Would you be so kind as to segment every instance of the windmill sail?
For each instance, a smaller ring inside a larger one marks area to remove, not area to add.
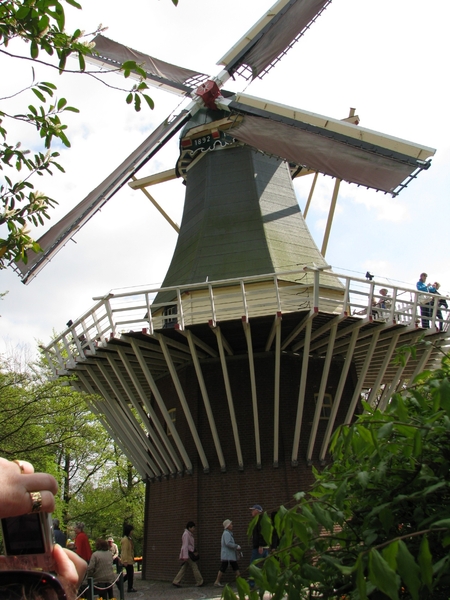
[[[162,146],[189,120],[190,114],[185,110],[177,115],[169,124],[166,120],[114,171],[96,188],[91,192],[62,219],[47,231],[38,241],[42,249],[41,253],[28,252],[28,260],[26,264],[21,261],[17,263],[17,267],[21,274],[23,283],[29,283],[40,271],[67,242],[146,162],[159,151]]]
[[[253,148],[306,168],[344,180],[395,195],[421,170],[429,166],[429,158],[435,153],[432,149],[360,128],[354,125],[244,95],[233,96],[223,90],[216,107],[228,109],[231,120],[238,118],[230,133],[237,140]],[[117,67],[124,61],[132,60],[143,66],[147,73],[148,83],[183,96],[194,96],[191,105],[170,122],[164,122],[108,177],[65,217],[38,240],[43,252],[36,254],[29,250],[27,263],[19,262],[17,268],[24,283],[31,281],[69,239],[182,127],[201,106],[202,97],[197,86],[205,82],[206,75],[164,62],[98,35],[95,40],[98,56],[90,58],[96,62],[109,67]],[[223,84],[228,76],[250,70],[253,77],[263,75],[298,40],[329,4],[332,0],[279,0],[266,14],[230,51],[219,63],[225,65],[225,70],[217,80],[216,87]]]
[[[302,36],[322,13],[332,0],[279,0],[233,47],[218,63],[226,69],[230,75],[237,73],[245,77],[245,73],[249,72],[248,78],[262,77]]]
[[[102,35],[98,35],[94,38],[96,54],[88,57],[90,62],[111,68],[120,68],[125,61],[133,61],[146,71],[146,84],[160,88],[179,95],[188,96],[203,82],[207,80],[207,75],[163,61],[114,41]]]
[[[245,117],[233,130],[233,136],[240,141],[260,150],[321,173],[352,183],[396,195],[418,171],[430,165],[429,158],[435,154],[434,149],[363,128],[344,121],[334,119],[241,94],[228,103],[228,108]]]

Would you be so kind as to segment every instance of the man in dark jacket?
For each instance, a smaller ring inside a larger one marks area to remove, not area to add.
[[[250,507],[252,518],[258,515],[258,519],[256,524],[252,532],[252,549],[250,565],[258,559],[267,558],[269,548],[264,539],[261,532],[261,521],[263,510],[259,504],[256,504]],[[253,587],[254,582],[252,580],[249,584]]]
[[[53,526],[55,542],[64,548],[66,547],[67,538],[63,531],[60,530],[60,522],[57,518],[53,519]]]

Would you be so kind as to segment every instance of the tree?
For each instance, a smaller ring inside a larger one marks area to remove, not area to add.
[[[36,469],[54,474],[59,484],[55,515],[60,518],[62,529],[68,530],[75,521],[85,521],[87,531],[93,538],[110,534],[121,536],[124,521],[133,522],[138,539],[143,526],[144,485],[133,468],[119,451],[100,423],[87,407],[85,394],[74,391],[70,386],[70,378],[51,380],[49,371],[44,361],[19,366],[24,361],[1,359],[0,366],[0,455],[10,460],[20,458],[31,461]]]
[[[95,480],[91,480],[84,488],[81,494],[77,494],[72,500],[70,506],[72,521],[80,520],[85,522],[88,527],[88,532],[93,538],[113,535],[115,539],[121,539],[124,524],[131,523],[134,527],[135,556],[142,554],[143,525],[145,486],[137,475],[136,471],[115,446],[112,451],[113,460],[108,463]]]
[[[250,572],[261,592],[250,591],[248,583],[242,579],[238,581],[239,598],[257,598],[265,590],[273,594],[273,598],[287,598],[386,599],[448,599],[450,585],[450,359],[445,357],[439,370],[421,373],[407,389],[394,395],[384,413],[364,402],[365,413],[353,424],[341,426],[334,435],[331,445],[333,463],[321,473],[315,472],[315,483],[310,492],[297,494],[295,507],[280,506],[273,524],[281,539],[277,551],[267,559],[261,569],[252,564]],[[261,529],[269,544],[275,529],[270,518],[264,514]],[[224,590],[224,598],[236,598],[231,590]]]
[[[79,112],[76,108],[69,105],[65,98],[57,98],[56,84],[48,81],[36,81],[34,67],[32,67],[32,83],[7,98],[0,98],[5,103],[14,98],[13,112],[0,109],[0,168],[5,173],[0,184],[0,269],[5,269],[11,261],[21,260],[27,263],[27,250],[39,251],[40,247],[30,235],[29,225],[39,226],[44,224],[44,219],[50,219],[49,210],[58,202],[35,188],[34,181],[37,176],[51,175],[55,168],[63,172],[63,168],[58,162],[59,153],[51,149],[55,140],[70,148],[66,125],[62,122],[61,117],[66,111]],[[101,31],[100,27],[85,38],[79,28],[71,34],[65,33],[65,15],[64,4],[58,0],[3,0],[0,4],[0,52],[11,59],[30,60],[32,64],[42,64],[55,67],[60,74],[66,72],[67,59],[72,55],[78,59],[78,72],[91,76],[95,73],[86,71],[86,58],[95,51],[91,38]],[[141,97],[153,109],[153,102],[146,92],[145,73],[134,61],[128,61],[119,68],[127,78],[133,70],[142,79],[126,91],[126,101],[138,111],[141,107]],[[7,122],[20,122],[31,126],[37,133],[38,139],[35,145],[40,150],[32,151],[22,147],[19,140],[10,141],[6,127]],[[29,46],[29,57],[9,52],[9,46],[14,39],[22,41]],[[70,6],[81,9],[81,5],[75,0],[62,0]],[[18,97],[24,98],[24,106],[18,113],[16,107]],[[41,104],[28,104],[30,95]],[[172,0],[176,6],[179,0]]]

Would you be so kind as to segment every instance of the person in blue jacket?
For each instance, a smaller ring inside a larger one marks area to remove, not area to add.
[[[432,315],[432,302],[425,302],[420,304],[420,308],[422,320],[422,328],[430,328],[430,323],[429,319]],[[429,288],[426,283],[426,278],[429,276],[425,273],[421,273],[419,280],[416,285],[417,290],[420,292],[429,293]]]
[[[214,586],[218,587],[222,587],[221,578],[228,568],[228,564],[230,564],[235,574],[236,578],[240,576],[240,574],[237,559],[240,554],[241,547],[234,541],[234,536],[232,531],[233,527],[232,520],[226,519],[223,523],[224,530],[221,541],[221,564]]]

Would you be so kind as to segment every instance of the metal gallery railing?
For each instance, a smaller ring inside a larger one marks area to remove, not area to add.
[[[112,337],[117,337],[124,333],[143,330],[150,333],[176,326],[181,329],[194,324],[205,323],[214,324],[244,317],[248,320],[258,316],[312,310],[333,314],[345,313],[355,317],[435,328],[447,331],[449,316],[448,308],[442,305],[446,297],[434,294],[425,294],[408,287],[389,285],[306,266],[300,270],[163,288],[147,288],[112,292],[101,298],[94,298],[96,304],[77,320],[69,322],[68,328],[42,349],[45,353],[54,372],[71,366],[78,360],[84,360],[87,351],[94,353],[99,346],[103,346]]]

